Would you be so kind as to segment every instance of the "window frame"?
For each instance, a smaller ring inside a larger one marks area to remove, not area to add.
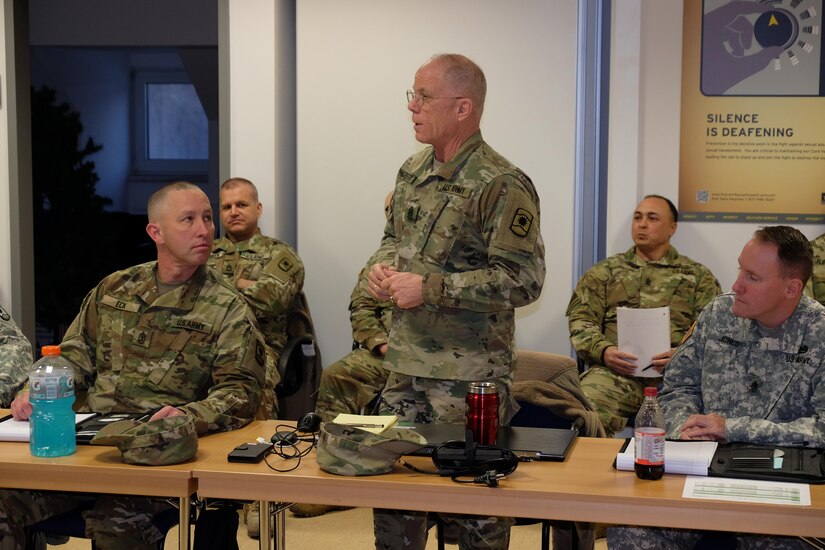
[[[132,173],[140,175],[151,174],[175,174],[208,175],[209,167],[209,158],[199,159],[149,159],[149,152],[147,118],[148,113],[147,90],[147,84],[187,84],[194,85],[184,70],[140,69],[133,70],[132,85],[133,94],[132,103],[133,120],[132,143]]]

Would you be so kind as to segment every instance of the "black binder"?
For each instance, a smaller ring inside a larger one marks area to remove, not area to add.
[[[740,443],[719,444],[709,468],[709,476],[818,484],[825,483],[825,449],[803,447],[786,447],[759,445]]]

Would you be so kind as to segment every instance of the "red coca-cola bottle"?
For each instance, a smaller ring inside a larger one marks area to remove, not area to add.
[[[466,401],[465,429],[471,431],[474,442],[483,445],[495,445],[499,424],[499,397],[497,384],[493,382],[472,382],[469,384]]]
[[[649,480],[657,480],[661,478],[665,470],[664,464],[665,460],[665,425],[663,413],[658,403],[657,396],[657,387],[645,387],[644,392],[644,401],[637,414],[634,428],[635,456],[635,471],[638,478]]]

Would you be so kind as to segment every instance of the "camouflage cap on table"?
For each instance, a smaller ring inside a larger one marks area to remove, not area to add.
[[[195,456],[198,448],[198,439],[193,420],[189,415],[168,417],[146,422],[126,420],[113,423],[100,430],[90,442],[96,445],[114,445],[121,451],[123,461],[130,464],[151,465],[165,465],[181,463]]]
[[[426,446],[427,442],[422,436],[413,430],[405,429],[387,429],[379,435],[349,426],[328,422],[322,424],[317,449],[317,462],[320,468],[328,472],[343,475],[373,475],[386,473],[392,470],[393,465],[401,456]]]

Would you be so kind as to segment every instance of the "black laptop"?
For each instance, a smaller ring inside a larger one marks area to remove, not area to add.
[[[527,427],[502,427],[499,431],[496,443],[499,447],[507,448],[519,456],[535,460],[558,461],[564,461],[567,453],[578,434],[577,430]],[[431,456],[433,450],[437,445],[446,441],[465,441],[464,424],[408,424],[402,423],[398,426],[408,426],[422,435],[428,442],[427,446],[410,454],[417,456]]]

